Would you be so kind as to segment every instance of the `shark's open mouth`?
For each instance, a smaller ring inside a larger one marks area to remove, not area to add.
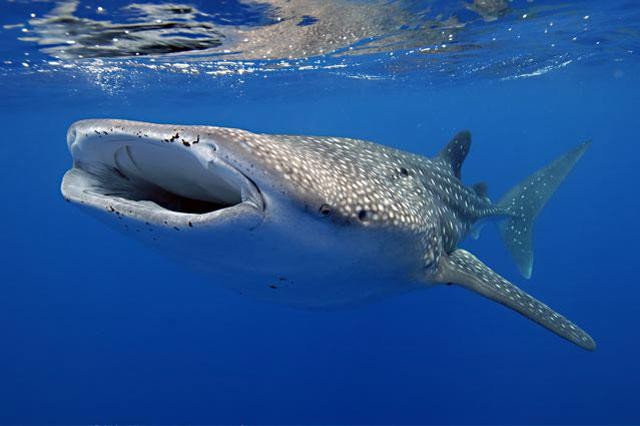
[[[75,123],[68,131],[68,144],[74,160],[74,167],[65,174],[62,185],[63,195],[69,200],[140,220],[166,226],[193,225],[197,223],[210,222],[233,213],[237,216],[248,208],[254,211],[262,211],[263,201],[259,190],[250,179],[221,159],[215,145],[200,143],[199,137],[183,130],[181,134],[163,126],[144,130],[110,126],[108,122],[92,121]]]

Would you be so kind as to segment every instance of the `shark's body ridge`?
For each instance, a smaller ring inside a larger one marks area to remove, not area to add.
[[[61,189],[66,199],[88,206],[102,218],[141,239],[214,274],[222,281],[245,293],[290,304],[314,307],[350,304],[441,283],[460,285],[509,307],[585,349],[595,350],[595,342],[588,334],[487,267],[473,255],[457,245],[483,221],[492,218],[498,219],[501,235],[524,277],[530,277],[533,263],[533,220],[588,147],[588,143],[580,145],[523,181],[494,204],[488,197],[485,183],[467,186],[461,181],[461,167],[470,147],[470,132],[460,132],[432,159],[361,140],[344,138],[257,134],[238,129],[204,126],[177,126],[118,120],[83,120],[70,127],[67,140],[75,164],[64,177]]]

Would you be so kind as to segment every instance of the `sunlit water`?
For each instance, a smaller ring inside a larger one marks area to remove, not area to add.
[[[175,3],[66,1],[36,2],[0,0],[0,122],[4,138],[0,164],[3,200],[0,227],[4,249],[0,262],[0,423],[638,423],[637,395],[640,389],[636,267],[638,154],[640,4],[632,0],[555,2],[551,1],[235,1]],[[587,329],[599,343],[596,353],[586,353],[496,304],[456,287],[437,287],[350,310],[316,313],[258,302],[230,292],[99,223],[62,199],[58,183],[71,161],[65,142],[65,130],[75,119],[109,117],[171,123],[221,125],[263,132],[359,137],[425,155],[434,155],[459,129],[470,129],[475,142],[462,174],[466,183],[487,181],[494,200],[522,178],[579,142],[592,139],[593,145],[536,223],[536,266],[531,280],[522,280],[492,226],[463,244],[495,269]]]

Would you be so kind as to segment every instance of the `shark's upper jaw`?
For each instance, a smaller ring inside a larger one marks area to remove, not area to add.
[[[60,189],[67,200],[160,226],[175,227],[210,225],[231,221],[252,227],[258,225],[263,216],[264,202],[261,192],[252,180],[225,161],[229,154],[222,149],[199,127],[181,127],[115,120],[85,120],[74,123],[68,130],[67,141],[73,159],[73,167],[65,175]]]

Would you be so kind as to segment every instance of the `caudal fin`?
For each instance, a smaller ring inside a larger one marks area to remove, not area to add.
[[[585,142],[560,157],[545,167],[539,170],[517,185],[502,197],[498,204],[501,210],[507,217],[500,221],[499,226],[502,239],[513,257],[521,274],[527,278],[531,277],[533,262],[533,224],[534,220],[543,207],[590,145],[590,142]]]

